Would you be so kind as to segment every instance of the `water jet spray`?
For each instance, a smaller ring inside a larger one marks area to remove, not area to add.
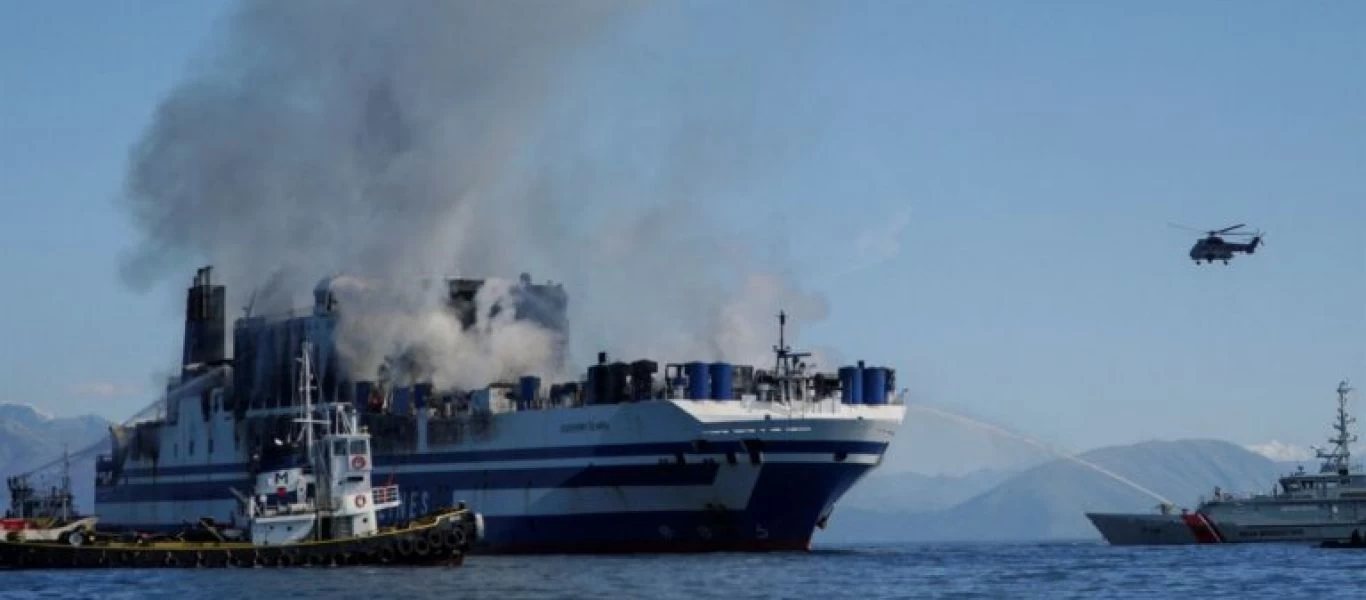
[[[1009,438],[1037,448],[1057,457],[1070,461],[1095,471],[1159,501],[1166,505],[1175,505],[1171,501],[1161,495],[1101,466],[1073,455],[1056,450],[1039,441],[992,424],[955,413],[922,405],[907,404],[908,410],[917,410],[985,431],[992,434]]]

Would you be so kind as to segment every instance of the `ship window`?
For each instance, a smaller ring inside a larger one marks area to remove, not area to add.
[[[211,455],[214,451],[214,446],[212,438],[210,438],[207,443],[207,452]]]
[[[334,456],[342,456],[346,455],[346,450],[347,448],[345,440],[336,440],[334,442],[332,452]]]
[[[354,455],[362,455],[367,454],[367,445],[365,440],[352,440],[350,446],[350,453]]]

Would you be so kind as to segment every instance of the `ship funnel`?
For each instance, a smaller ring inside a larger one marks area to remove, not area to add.
[[[225,363],[225,286],[212,284],[210,265],[197,270],[192,284],[187,291],[187,297],[182,356],[182,375],[206,366]]]

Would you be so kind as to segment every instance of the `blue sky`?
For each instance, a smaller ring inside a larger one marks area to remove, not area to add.
[[[794,87],[791,105],[763,104],[765,111],[807,111],[813,134],[783,139],[801,147],[721,213],[742,221],[783,227],[760,247],[830,302],[830,317],[808,329],[803,342],[897,367],[914,400],[954,408],[1072,450],[1157,438],[1216,437],[1242,443],[1322,443],[1338,379],[1366,380],[1366,108],[1366,5],[1353,2],[1295,3],[871,2],[852,4],[810,34],[817,42],[793,58],[817,77]],[[146,404],[155,380],[179,355],[180,305],[170,290],[133,293],[118,278],[119,259],[137,237],[117,205],[129,147],[208,38],[228,2],[0,3],[0,196],[5,214],[0,297],[0,401],[27,402],[61,415],[92,411],[117,419]],[[734,9],[726,18],[656,21],[680,40],[725,37],[730,43],[697,42],[697,53],[763,50],[774,14]],[[1166,227],[1169,220],[1202,228],[1244,223],[1269,231],[1267,248],[1230,264],[1195,267],[1184,256],[1195,235]],[[948,424],[912,415],[906,433],[930,441]]]

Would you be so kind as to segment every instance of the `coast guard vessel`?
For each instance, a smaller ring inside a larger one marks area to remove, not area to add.
[[[105,526],[142,530],[172,529],[204,517],[230,521],[239,503],[232,489],[251,489],[259,476],[288,469],[294,453],[285,444],[296,411],[290,390],[303,340],[310,340],[318,375],[319,406],[351,405],[371,439],[374,478],[403,489],[402,507],[387,518],[404,519],[465,501],[484,518],[479,551],[541,553],[808,549],[815,527],[823,527],[839,497],[879,463],[904,416],[903,394],[896,394],[894,370],[857,363],[830,373],[810,372],[803,354],[785,346],[781,326],[772,368],[699,361],[665,365],[661,378],[655,361],[609,362],[603,352],[583,377],[546,386],[534,375],[489,382],[474,389],[438,389],[420,367],[424,356],[400,349],[376,365],[343,365],[335,333],[348,308],[337,277],[322,280],[315,289],[312,308],[283,315],[247,315],[233,323],[233,357],[225,353],[224,286],[212,283],[208,267],[199,270],[188,292],[181,372],[151,417],[112,428],[112,453],[97,458],[95,511]],[[509,288],[512,316],[564,334],[566,296],[560,284],[533,284],[525,274]],[[480,326],[475,304],[483,280],[454,279],[441,282],[444,307],[464,329]],[[553,349],[562,360],[564,336]],[[281,495],[302,493],[282,484]]]
[[[1348,429],[1355,421],[1347,412],[1348,395],[1352,390],[1344,380],[1337,389],[1338,404],[1331,449],[1316,452],[1322,461],[1318,473],[1299,471],[1279,478],[1278,485],[1271,493],[1240,496],[1215,488],[1210,499],[1202,499],[1195,511],[1183,509],[1176,515],[1170,505],[1161,506],[1157,514],[1086,513],[1089,519],[1110,544],[1121,545],[1274,542],[1315,542],[1357,539],[1366,534],[1366,474],[1361,467],[1350,463],[1349,444],[1358,439]]]

